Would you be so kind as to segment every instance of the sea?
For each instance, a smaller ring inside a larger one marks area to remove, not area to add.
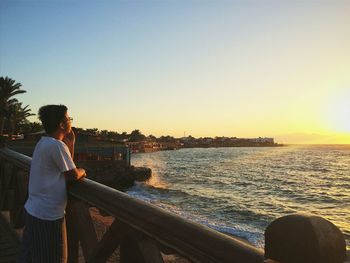
[[[128,190],[128,194],[186,218],[205,225],[216,230],[242,238],[259,247],[264,247],[264,230],[272,221],[282,216],[295,213],[311,214],[324,217],[341,229],[345,236],[348,251],[350,247],[350,145],[296,145],[280,147],[243,147],[221,148],[190,148],[171,151],[164,151],[149,153],[132,154],[132,165],[152,168],[152,178],[147,182],[139,182]]]

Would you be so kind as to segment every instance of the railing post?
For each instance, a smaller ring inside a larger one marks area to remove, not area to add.
[[[124,233],[120,249],[120,259],[121,263],[164,263],[162,256],[157,243],[152,239],[140,232],[132,229],[128,226],[129,230]]]
[[[73,211],[69,200],[66,209],[66,227],[67,235],[68,259],[68,263],[78,263],[79,259],[79,241],[78,232],[76,228],[76,224]]]
[[[24,226],[23,213],[24,215],[24,205],[27,198],[28,186],[28,172],[26,172],[18,168],[17,169],[15,169],[12,188],[13,186],[13,194],[14,192],[12,207],[10,210],[10,215],[11,221],[15,229],[16,228],[20,228]]]
[[[344,236],[338,228],[329,221],[321,217],[309,215],[294,214],[279,218],[272,222],[265,231],[265,258],[273,260],[282,263],[296,262],[303,263],[343,263],[346,259],[346,245]]]
[[[69,197],[69,214],[70,212],[69,219],[69,224],[68,222],[70,232],[73,236],[73,240],[79,239],[82,248],[85,260],[87,260],[94,249],[97,245],[98,240],[91,216],[89,212],[89,208],[87,204],[73,197]],[[73,252],[76,245],[72,245]],[[77,235],[77,237],[74,236]]]
[[[2,182],[2,189],[0,193],[0,210],[8,210],[8,201],[7,196],[10,185],[12,178],[14,166],[13,164],[7,162],[3,162],[3,164],[1,168],[1,172],[2,178],[0,178]]]
[[[142,235],[138,240],[138,246],[141,252],[146,263],[164,263],[158,244],[152,239],[144,235]]]
[[[128,229],[128,226],[122,223],[117,219],[114,220],[114,221],[107,231],[103,236],[97,245],[95,249],[91,254],[89,259],[88,262],[101,263],[106,261],[118,247],[120,244],[123,236],[127,233]]]
[[[120,247],[120,262],[123,263],[146,263],[140,250],[138,246],[137,240],[135,236],[128,234],[130,235],[125,235],[122,240]]]

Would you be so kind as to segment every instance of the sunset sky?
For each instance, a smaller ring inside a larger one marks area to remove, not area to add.
[[[144,134],[201,137],[207,136],[274,137],[280,143],[350,143],[350,1],[270,1],[266,0],[228,1],[169,0],[149,1],[13,1],[0,0],[0,76],[9,76],[22,84],[27,93],[18,97],[36,113],[41,105],[54,103],[67,105],[76,127],[106,129],[120,132],[140,129]]]

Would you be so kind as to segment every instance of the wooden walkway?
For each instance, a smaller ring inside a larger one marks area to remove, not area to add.
[[[19,245],[20,243],[18,238],[14,231],[2,213],[0,213],[0,263],[9,263],[16,262],[17,256],[19,249]]]

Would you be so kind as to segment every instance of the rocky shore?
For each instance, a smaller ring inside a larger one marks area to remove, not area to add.
[[[152,172],[150,168],[143,167],[139,167],[131,166],[127,165],[123,162],[104,160],[98,161],[76,161],[77,166],[86,169],[88,178],[97,182],[101,183],[118,190],[124,190],[134,185],[134,181],[146,181],[150,179],[152,175]]]

